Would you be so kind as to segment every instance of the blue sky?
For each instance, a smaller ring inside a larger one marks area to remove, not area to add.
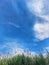
[[[40,0],[41,1],[35,0],[0,0],[0,52],[5,53],[6,53],[10,50],[11,51],[12,50],[16,50],[14,49],[20,48],[26,50],[27,49],[33,52],[33,51],[37,53],[39,53],[39,50],[37,49],[43,49],[43,53],[45,49],[49,50],[49,27],[48,29],[49,25],[49,8],[46,6],[49,6],[48,4],[49,2],[42,0],[44,1]]]

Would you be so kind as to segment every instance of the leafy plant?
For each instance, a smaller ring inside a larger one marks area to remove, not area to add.
[[[45,58],[41,52],[38,56],[36,55],[37,56],[30,58],[32,57],[26,56],[24,54],[15,56],[10,58],[4,58],[0,60],[0,65],[49,65],[49,53],[48,51]]]

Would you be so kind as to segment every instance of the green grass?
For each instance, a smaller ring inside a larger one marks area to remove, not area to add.
[[[32,58],[27,56],[22,55],[24,54],[16,56],[15,56],[11,58],[5,58],[1,60],[0,61],[0,65],[49,65],[49,52],[47,52],[47,54],[46,59],[41,53],[37,56],[36,54],[36,56]]]

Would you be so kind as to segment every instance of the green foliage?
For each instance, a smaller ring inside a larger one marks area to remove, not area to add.
[[[36,55],[37,56],[30,58],[32,57],[24,56],[23,54],[21,55],[15,56],[11,58],[5,58],[1,60],[0,61],[0,65],[49,65],[49,52],[47,52],[47,54],[46,58],[44,57],[42,53],[41,52],[38,56]]]

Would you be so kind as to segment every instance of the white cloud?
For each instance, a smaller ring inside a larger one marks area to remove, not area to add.
[[[27,7],[28,7],[30,11],[36,15],[36,16],[42,18],[40,19],[44,19],[43,23],[38,23],[41,21],[37,21],[34,26],[35,36],[36,38],[40,40],[45,40],[43,39],[49,38],[49,4],[48,3],[49,1],[45,0],[26,0]],[[44,21],[45,21],[45,22],[44,23]]]
[[[37,39],[43,40],[47,38],[49,38],[49,22],[45,22],[43,23],[36,23],[34,26],[35,35]]]
[[[26,4],[29,10],[36,15],[40,15],[47,14],[48,16],[49,10],[49,1],[45,0],[26,0]]]
[[[44,13],[42,11],[44,7],[43,4],[43,0],[27,0],[26,2],[27,6],[32,13],[37,14],[39,14],[37,15]]]

